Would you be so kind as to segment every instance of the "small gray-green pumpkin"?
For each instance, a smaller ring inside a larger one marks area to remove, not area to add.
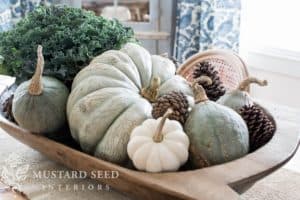
[[[251,97],[247,91],[251,83],[255,83],[261,86],[265,86],[267,85],[267,81],[265,80],[260,80],[256,78],[252,77],[248,77],[240,83],[237,89],[232,91],[228,92],[220,98],[217,102],[218,103],[224,105],[233,109],[238,112],[239,112],[242,107],[246,105],[252,105],[255,103],[254,102]]]
[[[69,93],[68,88],[61,82],[56,79],[49,77],[42,77],[43,70],[44,66],[44,59],[42,53],[42,46],[39,45],[37,51],[38,57],[36,70],[31,80],[23,83],[16,89],[14,96],[12,105],[12,109],[13,115],[18,124],[22,127],[32,132],[37,133],[51,133],[59,129],[65,124],[66,120],[66,104]]]
[[[207,167],[212,165],[219,164],[239,158],[247,154],[249,149],[249,138],[247,126],[243,120],[235,111],[231,109],[211,101],[207,97],[205,91],[201,85],[194,84],[195,97],[196,103],[191,112],[185,124],[185,131],[189,137],[190,141],[190,159],[192,166],[196,168]],[[209,84],[212,80],[205,76]]]

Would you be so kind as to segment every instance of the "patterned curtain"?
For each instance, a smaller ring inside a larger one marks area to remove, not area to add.
[[[10,6],[9,0],[3,0],[2,2],[1,0],[0,7],[0,32],[5,31],[11,28],[11,17],[12,19],[10,8],[9,10]]]
[[[0,3],[0,32],[8,30],[17,22],[29,12],[30,12],[36,7],[40,5],[49,5],[54,1],[52,0],[0,0],[3,3]]]
[[[50,5],[50,4],[49,0],[48,1],[44,0],[10,0],[11,4],[11,9],[13,17],[14,18],[20,18],[24,17],[27,13],[33,11],[35,7],[36,7],[40,5]]]
[[[206,50],[210,48],[230,49],[238,52],[239,40],[240,13],[241,5],[240,0],[177,0],[176,19],[176,30],[175,37],[174,54],[178,61],[182,62],[197,52]]]

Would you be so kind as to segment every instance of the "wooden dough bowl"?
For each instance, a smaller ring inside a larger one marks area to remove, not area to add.
[[[51,159],[66,166],[71,169],[85,171],[89,173],[99,170],[112,170],[120,172],[118,179],[96,179],[107,184],[124,193],[137,199],[150,200],[189,200],[193,199],[210,200],[239,199],[239,195],[245,191],[257,181],[275,171],[291,159],[299,146],[300,137],[299,130],[294,127],[285,126],[281,124],[277,124],[277,130],[271,141],[261,148],[256,151],[241,158],[227,163],[206,168],[195,170],[167,173],[148,173],[136,171],[119,166],[99,159],[42,136],[35,135],[0,116],[0,127],[13,137],[23,143],[40,152]]]

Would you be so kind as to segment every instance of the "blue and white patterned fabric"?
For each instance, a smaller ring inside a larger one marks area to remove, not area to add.
[[[23,17],[28,13],[34,10],[34,8],[40,5],[48,5],[53,1],[51,0],[10,0],[11,6],[11,10],[13,19],[16,21]]]
[[[36,7],[40,5],[49,5],[54,1],[52,0],[0,0],[0,32],[5,31],[9,29],[29,12],[33,11],[35,7]]]
[[[12,24],[11,21],[12,17],[10,9],[10,4],[9,0],[0,0],[1,4],[0,2],[0,32],[5,31],[11,28]]]
[[[175,37],[174,54],[178,61],[182,62],[197,52],[206,50],[209,48],[231,49],[238,52],[239,40],[240,14],[241,5],[240,0],[177,0],[176,21],[176,30]]]

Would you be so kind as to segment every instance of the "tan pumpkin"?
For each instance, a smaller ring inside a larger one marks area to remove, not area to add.
[[[184,78],[175,74],[176,69],[172,61],[164,57],[156,55],[152,55],[145,49],[139,45],[134,43],[128,43],[120,50],[110,50],[93,59],[91,64],[78,73],[74,80],[71,93],[68,101],[67,110],[68,119],[72,135],[75,140],[79,142],[83,150],[102,159],[116,163],[122,163],[128,159],[126,148],[131,133],[133,129],[151,116],[152,105],[151,104],[157,97],[172,91],[180,91],[189,96],[193,95],[192,90]]]

